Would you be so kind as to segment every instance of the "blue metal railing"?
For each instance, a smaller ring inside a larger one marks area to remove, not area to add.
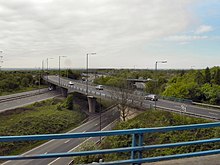
[[[218,127],[220,126],[220,122],[216,122],[214,123],[209,123],[189,125],[171,126],[165,127],[149,128],[145,128],[125,130],[104,131],[98,132],[72,133],[64,134],[35,135],[17,136],[0,136],[0,142],[22,141],[29,140],[42,140],[59,139],[63,139],[78,138],[107,136],[126,135],[132,135],[132,146],[130,147],[109,149],[88,151],[73,152],[59,153],[41,154],[37,155],[28,155],[4,156],[0,156],[0,160],[16,160],[33,159],[54,158],[59,157],[82,156],[98,154],[108,154],[122,152],[131,152],[131,159],[111,162],[104,162],[98,164],[140,164],[146,162],[152,162],[179,158],[183,158],[195,156],[201,156],[215,154],[220,154],[220,149],[204,151],[188,153],[172,155],[155,157],[146,158],[142,158],[142,151],[148,150],[166,148],[184,146],[201,144],[208,143],[220,142],[220,138],[202,140],[183,142],[165,144],[151,145],[147,146],[143,146],[143,135],[146,133],[164,132],[185,130],[207,128]]]

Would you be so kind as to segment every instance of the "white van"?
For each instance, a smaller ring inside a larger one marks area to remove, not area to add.
[[[103,85],[97,85],[96,88],[96,90],[103,90]]]
[[[153,94],[151,94],[144,96],[144,99],[147,100],[157,101],[158,99],[157,95]]]

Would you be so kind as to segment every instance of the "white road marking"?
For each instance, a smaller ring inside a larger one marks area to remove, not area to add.
[[[71,140],[68,140],[63,143],[67,143]]]
[[[47,165],[49,165],[53,164],[55,162],[60,159],[60,157],[54,160]]]

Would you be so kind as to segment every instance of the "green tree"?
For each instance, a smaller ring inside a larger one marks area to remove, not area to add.
[[[219,68],[215,71],[214,78],[214,83],[218,85],[220,85],[220,69]]]
[[[120,77],[119,78],[117,77],[113,77],[107,81],[106,84],[107,85],[115,87],[121,87],[119,88],[123,87],[124,88],[125,87],[126,89],[126,83],[124,79]]]
[[[209,67],[208,66],[205,70],[205,83],[211,83],[211,75]]]
[[[66,108],[70,110],[73,110],[73,95],[71,94],[72,95],[68,95],[67,99],[66,97],[65,106],[64,104],[65,108]]]
[[[22,78],[21,83],[22,86],[24,87],[28,87],[29,85],[29,79],[27,77],[23,77],[25,78]]]
[[[199,85],[203,85],[204,83],[204,77],[202,73],[198,70],[196,73],[195,78],[195,82]]]
[[[204,101],[211,104],[220,104],[220,86],[216,85],[206,84],[204,84],[201,89],[202,92],[204,96]]]
[[[149,82],[145,83],[145,91],[148,93],[155,93],[155,82],[153,81],[147,81]]]
[[[81,79],[81,75],[80,72],[74,71],[70,69],[67,70],[68,78],[76,79],[77,80]]]

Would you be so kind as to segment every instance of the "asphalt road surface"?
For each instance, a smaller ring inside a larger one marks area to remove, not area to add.
[[[1,96],[0,99],[0,113],[5,111],[20,107],[31,104],[35,102],[41,101],[44,100],[55,97],[60,95],[60,93],[56,91],[45,91],[45,89],[42,89],[42,93],[36,93],[36,95],[32,95],[34,94],[32,93],[39,92],[39,91],[40,90],[27,92],[16,94],[4,96]],[[30,96],[26,97],[22,97],[25,95],[27,95],[30,94]],[[1,100],[4,100],[7,99],[10,101],[5,101],[1,102]]]

